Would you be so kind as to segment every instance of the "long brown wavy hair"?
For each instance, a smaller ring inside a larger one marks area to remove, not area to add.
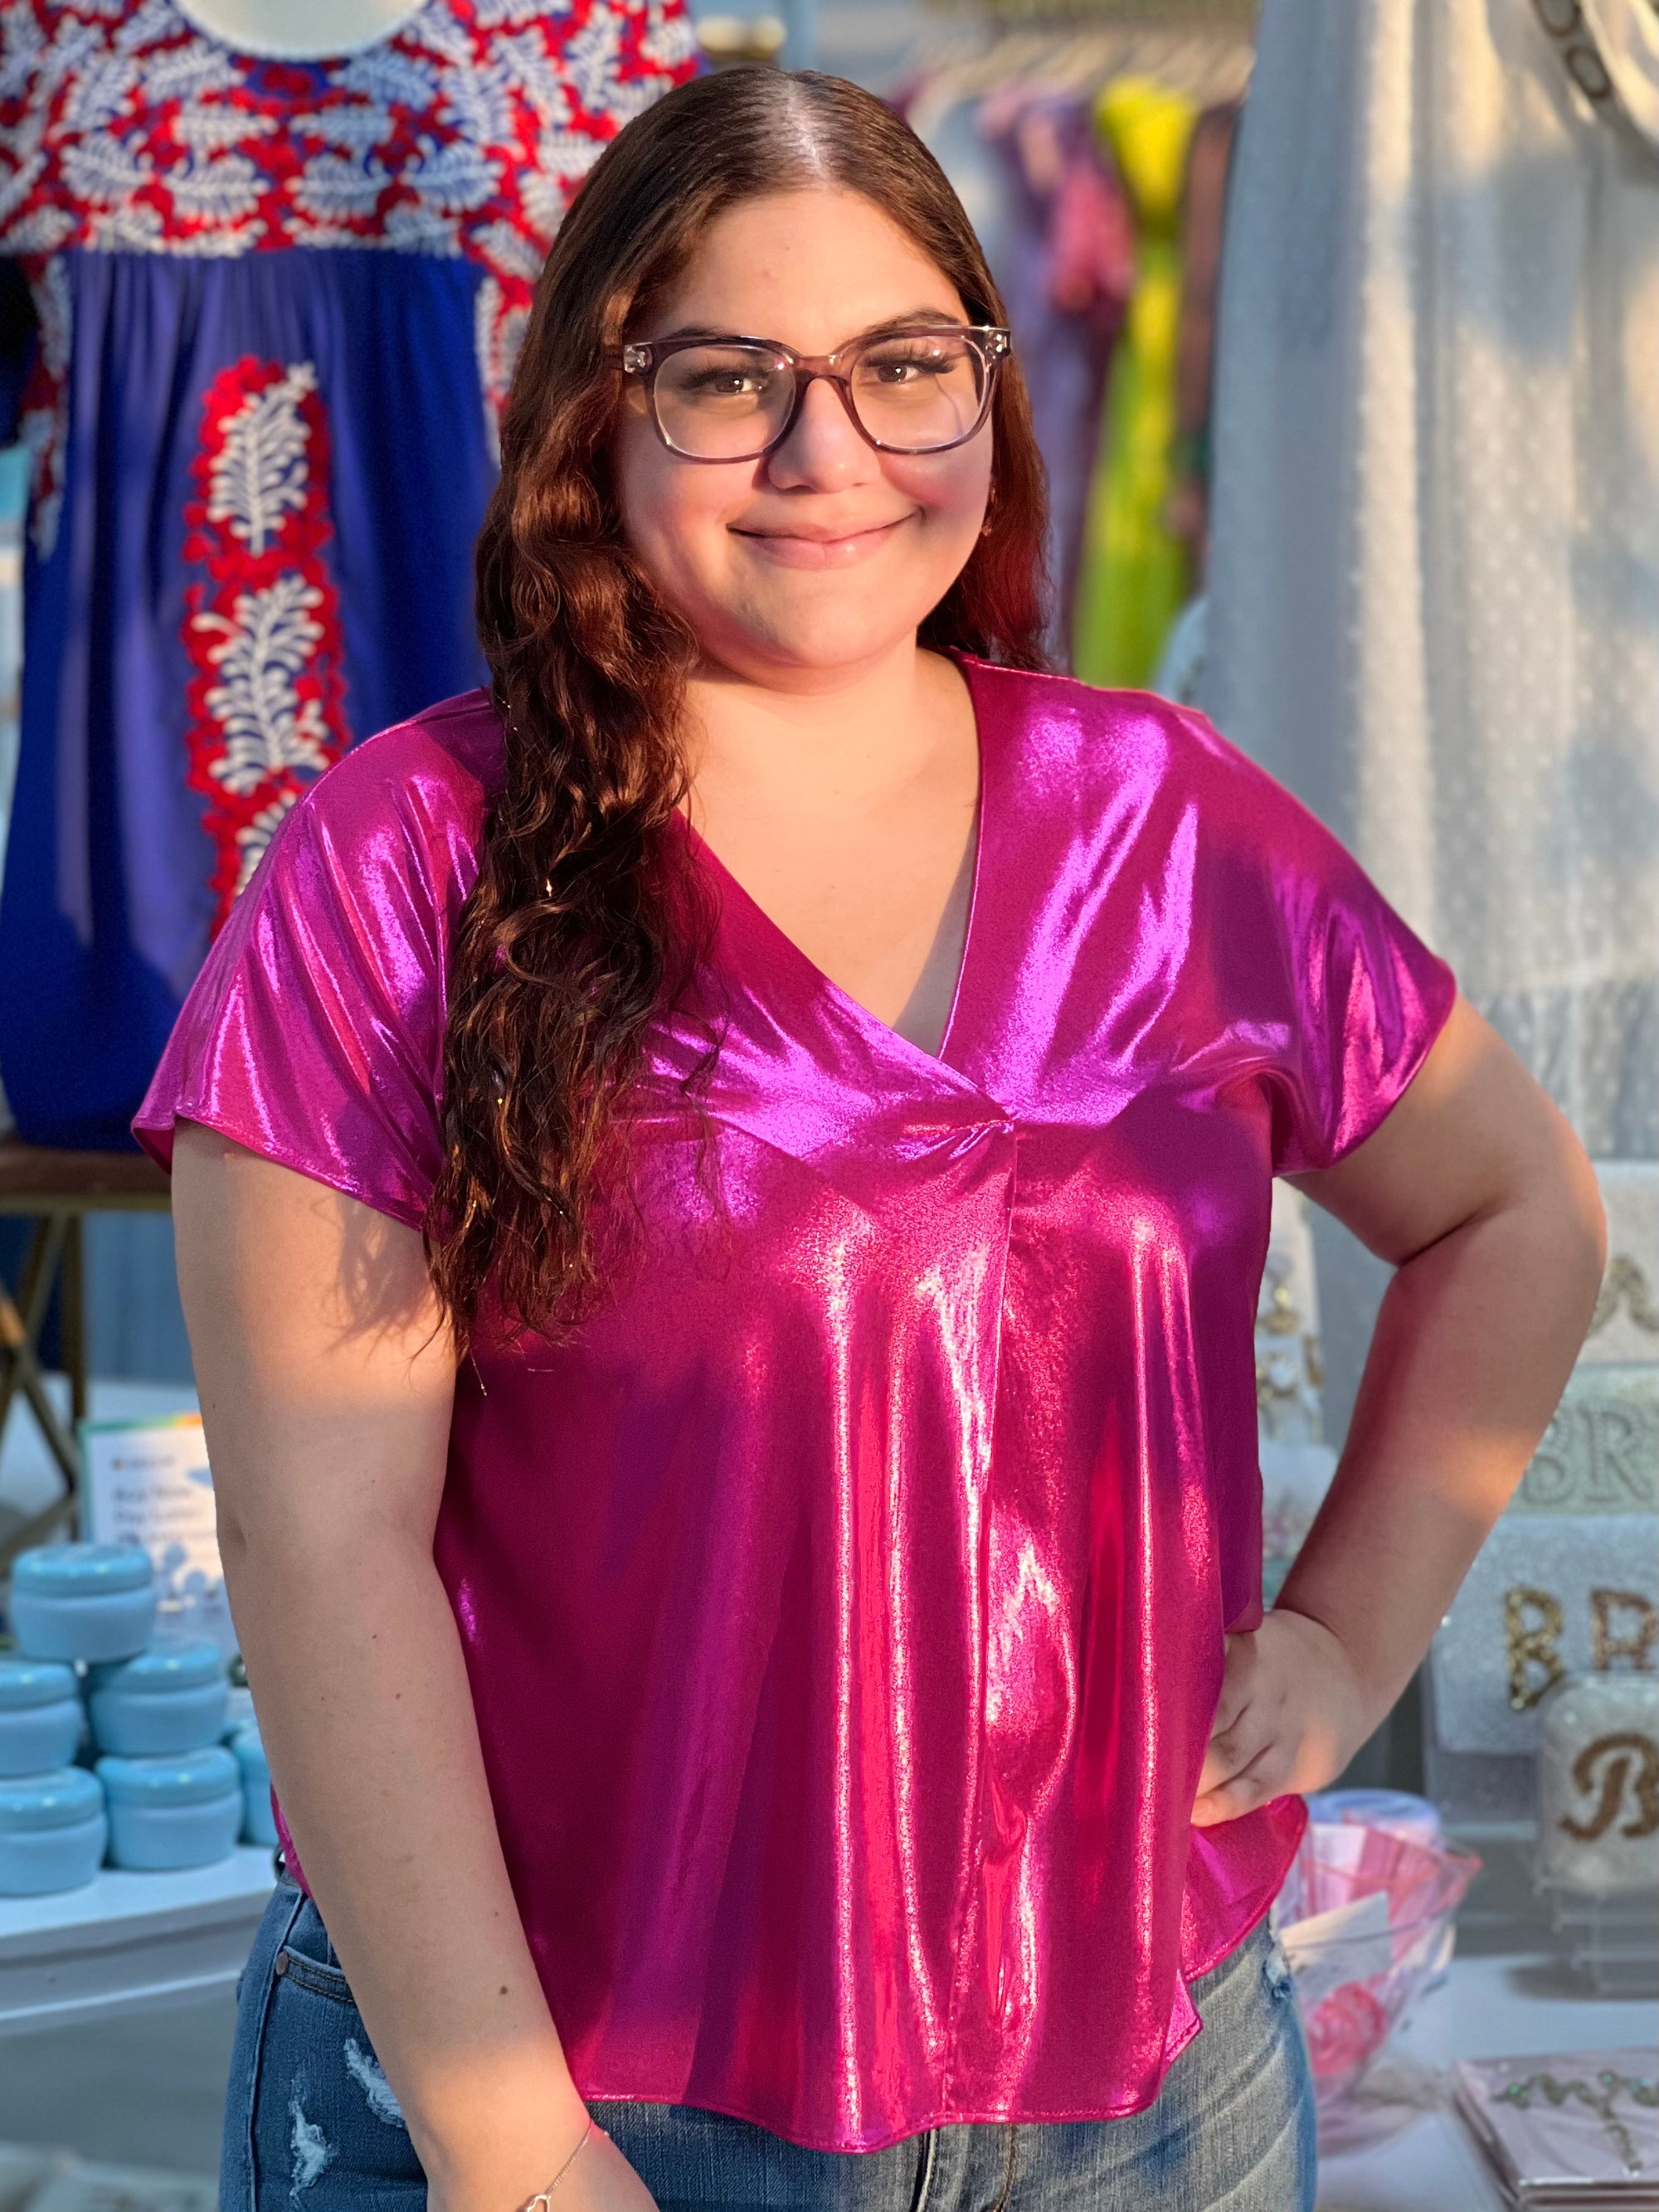
[[[501,428],[501,471],[476,550],[477,623],[505,731],[505,783],[485,827],[479,876],[460,917],[453,957],[443,1073],[444,1164],[426,1220],[430,1273],[459,1346],[466,1346],[485,1310],[505,1331],[556,1334],[579,1314],[604,1273],[594,1206],[623,1160],[618,1103],[640,1068],[647,1026],[688,984],[710,918],[684,842],[664,834],[688,789],[680,713],[698,644],[684,623],[661,602],[624,542],[607,456],[623,392],[619,346],[720,211],[754,196],[827,185],[858,191],[912,238],[952,283],[974,322],[1006,323],[1006,313],[966,215],[939,167],[908,126],[872,96],[837,78],[754,68],[689,82],[629,123],[605,150],[576,197],[542,275]],[[994,400],[994,486],[986,534],[920,633],[925,644],[1034,667],[1042,661],[1044,483],[1018,366],[1006,364]]]

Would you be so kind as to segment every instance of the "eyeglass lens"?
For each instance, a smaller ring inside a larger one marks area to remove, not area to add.
[[[987,368],[975,345],[956,336],[917,332],[884,337],[848,355],[842,365],[856,417],[868,436],[898,450],[922,452],[954,443],[973,431],[982,410]],[[714,460],[757,456],[782,433],[794,401],[794,373],[786,358],[764,348],[727,342],[692,346],[666,356],[655,378],[655,404],[663,433],[672,446],[691,457]]]

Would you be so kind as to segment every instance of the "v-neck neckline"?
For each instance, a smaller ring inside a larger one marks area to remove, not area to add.
[[[949,653],[968,689],[975,726],[978,769],[972,873],[961,951],[943,1031],[936,1052],[917,1045],[835,981],[755,898],[682,811],[674,815],[697,858],[716,880],[724,902],[730,902],[811,996],[825,1000],[883,1048],[939,1076],[976,1087],[951,1054],[962,1021],[979,937],[983,933],[983,910],[995,824],[994,799],[994,746],[987,740],[987,722],[974,663],[963,653]]]

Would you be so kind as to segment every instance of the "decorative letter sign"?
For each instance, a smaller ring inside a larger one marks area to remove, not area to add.
[[[1616,1674],[1576,1677],[1562,1682],[1540,1708],[1539,1846],[1541,1867],[1548,1875],[1591,1894],[1611,1895],[1659,1887],[1659,1676]]]
[[[1659,1654],[1659,1565],[1654,1517],[1648,1514],[1588,1513],[1545,1516],[1510,1511],[1500,1521],[1474,1563],[1434,1641],[1430,1660],[1437,1738],[1445,1749],[1461,1753],[1523,1754],[1536,1750],[1540,1702],[1564,1675],[1610,1668],[1651,1672]]]

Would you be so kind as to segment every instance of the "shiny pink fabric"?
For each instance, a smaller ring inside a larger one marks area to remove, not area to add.
[[[982,829],[966,954],[941,1055],[915,1050],[827,981],[701,847],[721,909],[703,990],[722,1028],[702,1142],[677,1091],[704,1039],[689,1016],[658,1034],[634,1152],[647,1251],[571,1341],[481,1356],[460,1375],[436,1555],[463,1636],[505,1856],[553,2012],[584,2094],[684,2101],[745,2117],[805,2145],[870,2148],[938,2123],[1103,2118],[1145,2106],[1198,2022],[1186,1989],[1264,1913],[1302,1833],[1298,1799],[1202,1832],[1188,1818],[1222,1674],[1224,1631],[1259,1622],[1261,1553],[1252,1328],[1274,1174],[1323,1167],[1366,1137],[1413,1075],[1452,1004],[1454,983],[1314,819],[1197,719],[1154,700],[967,663],[982,744]],[[297,806],[198,981],[137,1126],[163,1160],[175,1116],[193,1119],[413,1224],[435,1173],[446,945],[470,884],[500,744],[493,714],[475,696],[363,744]]]

